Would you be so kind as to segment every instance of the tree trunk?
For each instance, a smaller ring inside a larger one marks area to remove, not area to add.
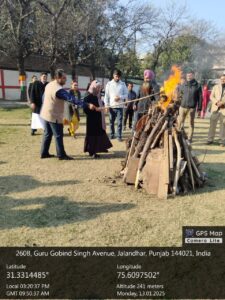
[[[115,66],[111,67],[110,72],[110,81],[113,77],[114,67]]]
[[[55,65],[53,64],[51,64],[49,68],[52,81],[55,77]]]
[[[93,68],[91,68],[91,80],[95,80],[96,76],[95,75],[95,69]]]
[[[25,61],[23,60],[25,60],[23,56],[19,56],[17,59],[17,66],[19,74],[20,92],[20,101],[24,102],[27,101],[27,94],[26,79],[25,64],[24,66]]]
[[[77,81],[76,66],[75,62],[74,64],[73,62],[71,65],[71,77],[72,81]]]
[[[90,79],[95,80],[96,76],[95,69],[95,61],[93,61],[92,60],[90,69],[91,73],[91,77],[93,77]]]

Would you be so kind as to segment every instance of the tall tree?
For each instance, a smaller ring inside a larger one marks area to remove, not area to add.
[[[42,10],[38,10],[37,34],[37,42],[36,47],[41,50],[44,54],[48,56],[49,60],[49,68],[52,78],[54,78],[55,69],[59,58],[61,49],[60,48],[64,46],[62,42],[59,38],[59,32],[64,21],[66,20],[62,20],[62,13],[70,3],[70,0],[59,0],[55,1],[51,0],[44,1],[40,0],[36,0]]]
[[[26,80],[25,63],[25,59],[32,53],[33,49],[33,45],[35,28],[34,1],[30,0],[16,0],[18,1],[3,0],[0,7],[1,11],[0,18],[0,38],[1,42],[0,47],[0,52],[7,56],[10,60],[12,58],[16,60],[17,66],[19,72],[19,76],[21,88],[21,94],[20,99],[25,101],[26,97]]]
[[[158,19],[158,23],[155,27],[153,32],[151,32],[150,37],[150,43],[149,47],[153,49],[150,55],[150,64],[149,66],[154,72],[158,66],[161,55],[167,53],[167,55],[170,55],[172,45],[174,40],[178,37],[182,30],[183,23],[186,18],[186,7],[182,5],[178,5],[174,2],[170,2],[166,7],[166,8],[161,10]]]

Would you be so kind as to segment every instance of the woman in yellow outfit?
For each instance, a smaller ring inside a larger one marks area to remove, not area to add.
[[[65,102],[64,113],[64,125],[69,125],[69,129],[68,127],[69,134],[75,138],[75,133],[79,127],[79,123],[80,119],[78,107],[68,102]],[[81,94],[79,90],[78,89],[78,83],[75,81],[73,81],[71,85],[70,93],[80,100],[81,98]]]

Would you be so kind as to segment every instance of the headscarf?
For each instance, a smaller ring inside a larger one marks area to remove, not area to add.
[[[93,80],[95,81],[92,81],[88,90],[89,93],[93,95],[98,97],[98,99],[99,107],[103,107],[103,103],[101,99],[101,93],[100,88],[98,92],[97,88],[102,85],[101,84],[98,80]],[[105,131],[106,130],[105,115],[103,110],[101,111],[102,121],[102,127]]]
[[[146,69],[144,72],[144,77],[146,77],[150,79],[150,80],[154,79],[155,75],[153,71],[152,70]]]
[[[97,89],[100,85],[101,87],[101,83],[97,80],[93,80],[90,85],[89,89],[88,90],[89,93],[95,95],[93,96],[98,96],[99,99],[100,93],[100,89],[98,92]]]

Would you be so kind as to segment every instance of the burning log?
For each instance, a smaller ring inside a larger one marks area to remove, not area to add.
[[[125,168],[123,175],[124,182],[135,185],[135,188],[143,187],[149,194],[153,194],[162,199],[166,199],[170,195],[174,196],[192,191],[204,184],[204,176],[199,167],[199,160],[193,155],[184,130],[179,131],[177,127],[178,106],[177,103],[172,101],[172,93],[168,97],[164,95],[160,97],[159,103],[155,103],[151,108],[147,115],[140,120],[137,125],[136,131],[132,139],[131,146],[128,152]]]

